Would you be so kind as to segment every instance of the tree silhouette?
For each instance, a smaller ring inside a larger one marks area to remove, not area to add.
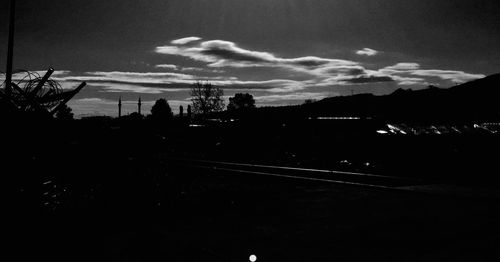
[[[172,111],[166,99],[162,98],[161,98],[157,100],[156,101],[151,110],[151,117],[156,120],[171,119],[173,115]]]
[[[306,99],[304,102],[305,105],[307,105],[315,103],[317,101],[314,99]]]
[[[191,99],[193,106],[193,113],[205,115],[209,113],[222,111],[224,108],[223,94],[223,90],[209,83],[202,83],[198,82],[192,85],[191,92]]]
[[[60,109],[57,111],[56,116],[55,114],[56,119],[63,120],[72,120],[74,119],[74,115],[71,108],[65,104],[63,105],[62,105]]]
[[[242,110],[247,109],[255,108],[255,101],[252,95],[251,95],[247,93],[243,94],[244,93],[238,93],[233,97],[229,98],[229,103],[227,107],[228,111]]]

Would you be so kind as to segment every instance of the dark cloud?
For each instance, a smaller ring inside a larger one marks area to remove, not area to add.
[[[304,57],[302,58],[290,59],[289,63],[292,64],[307,67],[317,67],[325,65],[332,63],[332,60],[330,59],[321,58],[317,57]]]
[[[344,81],[348,83],[357,84],[375,83],[390,82],[394,82],[394,79],[388,76],[361,76],[363,77],[359,77],[343,80]]]
[[[354,69],[350,69],[347,74],[350,75],[357,76],[355,75],[360,75],[366,72],[364,71],[366,70],[359,68],[352,68]]]

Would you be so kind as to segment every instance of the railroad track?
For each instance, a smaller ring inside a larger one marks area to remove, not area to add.
[[[387,189],[399,189],[410,186],[430,184],[425,181],[419,179],[400,177],[371,174],[355,172],[351,172],[332,170],[327,170],[278,166],[228,162],[190,159],[169,158],[171,164],[184,167],[207,169],[222,172],[228,172],[252,175],[268,176],[281,178],[323,182],[347,185]]]

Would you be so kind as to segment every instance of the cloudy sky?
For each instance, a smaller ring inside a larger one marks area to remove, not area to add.
[[[226,97],[241,92],[251,93],[260,105],[282,105],[302,103],[306,99],[320,99],[325,97],[358,93],[387,94],[399,88],[422,89],[431,84],[447,87],[500,72],[500,0],[234,0],[51,0],[17,0],[18,12],[17,17],[14,68],[38,71],[53,67],[57,70],[54,76],[66,88],[76,87],[83,80],[89,84],[70,104],[78,115],[98,114],[117,115],[116,102],[120,96],[125,101],[124,112],[133,112],[139,95],[145,101],[146,110],[160,97],[167,98],[174,110],[189,103],[189,86],[195,81],[207,81],[224,88]],[[2,0],[0,7],[0,70],[4,71],[7,41],[8,3]]]

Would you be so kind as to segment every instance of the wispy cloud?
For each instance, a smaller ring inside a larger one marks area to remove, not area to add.
[[[80,82],[84,81],[91,85],[100,87],[103,92],[124,92],[154,94],[159,94],[163,92],[169,92],[189,89],[193,83],[199,81],[203,82],[205,81],[226,89],[253,89],[266,90],[270,92],[291,92],[304,89],[311,83],[308,81],[299,81],[287,79],[275,79],[256,81],[251,81],[241,80],[236,77],[230,76],[211,76],[211,77],[169,72],[162,73],[154,72],[125,72],[113,71],[111,72],[87,72],[77,75],[67,75],[63,77],[58,77],[56,80],[63,82]]]
[[[159,64],[155,66],[157,68],[170,70],[174,71],[191,72],[198,72],[217,73],[222,73],[226,72],[224,70],[216,69],[210,69],[199,67],[184,67],[173,64]]]
[[[357,50],[356,53],[357,55],[366,56],[374,56],[378,54],[380,52],[378,51],[373,49],[367,48],[363,48],[365,49]]]
[[[250,50],[239,47],[236,43],[222,40],[212,40],[200,42],[196,45],[183,46],[183,45],[172,46],[170,45],[157,47],[156,52],[161,54],[187,57],[193,60],[206,63],[210,67],[231,67],[235,68],[252,67],[277,67],[315,74],[315,72],[318,68],[327,67],[332,70],[337,67],[341,69],[350,66],[358,66],[359,63],[347,60],[324,58],[314,56],[310,56],[291,58],[285,58],[279,57],[269,52],[257,51]]]
[[[290,58],[277,57],[274,53],[246,49],[239,46],[233,42],[221,40],[211,40],[209,41],[202,41],[194,45],[185,46],[181,45],[171,46],[161,46],[156,48],[156,52],[161,54],[186,57],[193,60],[206,63],[208,67],[215,67],[220,68],[225,67],[236,68],[259,67],[267,67],[280,68],[309,75],[309,81],[297,83],[297,81],[287,80],[287,88],[281,86],[269,90],[278,91],[288,91],[301,90],[315,83],[332,85],[361,84],[395,81],[389,74],[368,70],[358,62],[341,59],[328,58],[313,56],[309,56]],[[363,51],[373,54],[379,52],[372,49],[367,49]]]
[[[150,85],[154,84],[159,85],[163,84],[184,83],[191,83],[197,80],[197,76],[186,74],[168,72],[164,73],[152,72],[128,72],[112,71],[110,72],[87,72],[76,76],[72,75],[58,78],[58,80],[67,81],[85,81],[91,83],[118,83],[125,84],[146,85]],[[214,78],[206,78],[206,80],[210,80]]]
[[[177,65],[169,64],[159,64],[154,67],[159,68],[161,68],[173,70],[178,70],[178,66]]]
[[[196,41],[201,40],[201,38],[199,37],[187,37],[179,39],[178,39],[171,41],[172,44],[177,45],[183,45]]]
[[[280,68],[302,73],[310,76],[310,81],[323,85],[364,84],[384,82],[395,82],[401,85],[423,85],[429,82],[428,78],[437,78],[455,83],[460,83],[484,77],[482,74],[473,74],[462,71],[435,69],[422,69],[418,63],[410,62],[404,62],[378,69],[367,69],[361,62],[339,59],[309,56],[290,58],[280,57],[270,52],[251,50],[243,48],[233,42],[222,40],[201,41],[200,37],[190,37],[174,40],[176,44],[156,47],[156,52],[161,54],[186,57],[195,61],[205,63],[209,67],[228,67],[232,68],[269,67]],[[355,52],[362,56],[375,56],[381,52],[370,48],[364,48]]]
[[[101,91],[99,92],[116,93],[126,93],[149,94],[161,94],[165,92],[176,92],[184,89],[170,88],[145,87],[144,86],[136,85],[131,85],[120,83],[106,83],[108,84],[100,85]]]
[[[229,89],[256,89],[265,90],[269,92],[278,93],[292,92],[299,91],[305,89],[309,85],[309,81],[299,81],[284,79],[272,79],[274,80],[254,81],[242,81],[238,80],[226,81],[214,81],[213,84],[225,87]]]
[[[461,71],[443,70],[437,70],[433,69],[435,70],[416,70],[411,73],[412,75],[421,76],[436,77],[440,78],[444,80],[449,80],[455,83],[462,83],[473,80],[483,78],[486,76],[482,74],[472,74]]]
[[[421,69],[420,64],[416,63],[399,63],[395,65],[386,67],[378,71],[392,75],[420,76],[421,77],[433,77],[438,78],[442,80],[448,80],[454,83],[462,83],[473,80],[483,78],[486,76],[482,74],[473,74],[462,71],[449,70],[433,69]],[[413,83],[417,81],[422,82],[426,80],[423,78],[415,78],[407,82],[403,79],[403,83]]]
[[[316,93],[312,92],[300,92],[302,93],[297,93],[282,95],[284,94],[276,95],[277,94],[258,96],[254,97],[255,100],[260,103],[277,103],[275,102],[284,103],[295,103],[299,101],[304,101],[308,99],[314,99],[318,100],[334,95],[338,95],[338,94],[326,92],[320,92]]]
[[[200,41],[198,36],[174,40],[176,44],[156,47],[156,53],[168,55],[181,56],[200,62],[206,63],[208,67],[216,68],[229,67],[234,68],[257,67],[270,67],[281,68],[303,73],[311,76],[310,80],[323,85],[364,84],[386,82],[396,82],[401,85],[424,84],[428,82],[422,77],[437,77],[443,80],[448,80],[455,83],[459,83],[483,77],[484,75],[467,73],[462,71],[442,70],[427,70],[421,69],[419,64],[409,62],[397,64],[376,70],[368,70],[359,62],[342,59],[337,59],[312,56],[289,58],[280,57],[270,52],[258,51],[242,48],[233,42],[221,40]],[[369,56],[377,55],[379,51],[369,48],[355,51],[358,55]],[[302,90],[306,85],[302,83],[288,90]],[[192,44],[193,40],[198,42]]]
[[[86,103],[111,103],[111,101],[106,99],[101,98],[97,98],[93,97],[92,98],[88,98],[74,99],[73,101],[81,102]],[[112,104],[115,104],[117,102],[112,102]]]
[[[181,71],[186,72],[192,71],[193,72],[201,72],[218,73],[225,73],[225,71],[224,70],[216,69],[209,69],[197,67],[185,67],[181,68]]]
[[[409,76],[391,75],[391,78],[399,84],[397,85],[408,86],[417,85],[424,86],[429,85],[429,82],[424,78],[413,77]]]
[[[417,63],[403,62],[405,63],[399,63],[392,66],[389,66],[382,69],[385,70],[393,72],[396,71],[401,71],[416,70],[420,69],[420,65]]]
[[[29,73],[28,75],[28,71],[18,71],[14,72],[12,76],[12,80],[15,81],[29,80],[30,78],[37,77],[43,77],[46,73],[48,71],[39,70],[37,71],[29,71],[30,75]],[[67,76],[70,72],[71,71],[65,70],[57,70],[52,73],[51,78],[55,78]],[[4,73],[0,73],[0,79],[4,80],[5,79],[5,75]]]

